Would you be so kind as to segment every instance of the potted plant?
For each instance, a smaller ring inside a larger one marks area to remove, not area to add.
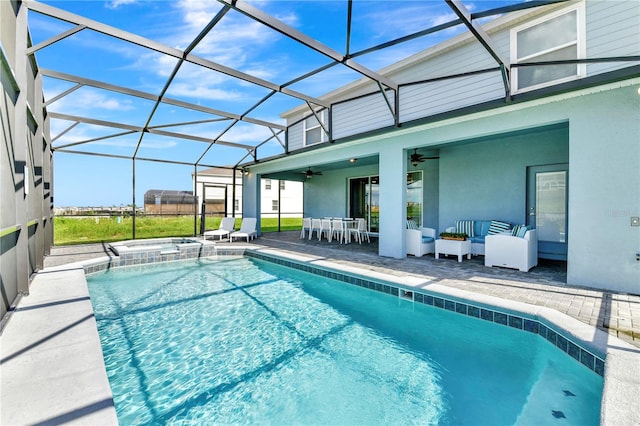
[[[445,232],[440,233],[440,239],[450,240],[465,241],[467,238],[467,234],[465,233]]]

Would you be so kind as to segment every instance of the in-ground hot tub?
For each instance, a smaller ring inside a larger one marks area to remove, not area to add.
[[[110,248],[119,257],[121,266],[179,260],[212,256],[217,255],[216,248],[216,244],[212,241],[202,240],[194,238],[160,238],[158,239],[151,239],[133,240],[111,243]]]

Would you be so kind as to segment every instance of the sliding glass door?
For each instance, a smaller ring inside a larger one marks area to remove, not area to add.
[[[380,212],[379,197],[379,176],[368,176],[349,179],[349,216],[354,218],[361,217],[366,219],[370,232],[379,232],[379,216]],[[422,222],[423,190],[422,172],[420,171],[407,173],[407,183],[406,187],[407,195],[407,199],[406,214],[408,219],[412,219],[420,226]]]
[[[353,218],[365,218],[367,222],[370,232],[379,232],[379,176],[369,176],[365,177],[353,178],[349,180],[349,216]]]
[[[406,216],[407,220],[413,220],[420,228],[422,225],[423,199],[423,188],[422,171],[407,172],[407,180],[406,189],[407,193]]]

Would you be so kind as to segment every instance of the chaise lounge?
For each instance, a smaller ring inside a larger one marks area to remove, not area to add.
[[[234,238],[246,238],[247,242],[251,239],[256,238],[257,234],[256,224],[257,220],[256,218],[243,218],[242,221],[241,226],[239,230],[230,234],[230,239],[232,242]]]
[[[230,233],[234,231],[235,227],[235,217],[223,217],[220,223],[219,229],[206,231],[202,234],[204,238],[210,237],[215,240],[216,235],[221,241],[224,237],[228,237]]]

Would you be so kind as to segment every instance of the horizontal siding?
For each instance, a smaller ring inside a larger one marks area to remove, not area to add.
[[[288,145],[289,151],[294,151],[303,148],[303,122],[300,122],[288,128]]]
[[[402,87],[400,91],[400,123],[450,111],[501,98],[505,96],[501,73],[495,72]],[[587,58],[618,56],[640,55],[640,0],[588,0],[586,5]],[[497,63],[476,39],[454,46],[409,67],[400,69],[388,75],[395,83],[404,84],[496,67]],[[353,96],[377,92],[373,95],[334,105],[333,110],[333,138],[337,139],[393,125],[393,118],[376,85],[370,82],[352,90],[343,96]],[[510,59],[511,41],[511,29],[506,26],[490,34],[492,44],[500,55]],[[629,62],[587,64],[587,77],[638,64]],[[302,126],[298,125],[290,133],[290,150],[302,147]],[[512,23],[519,27],[525,19]],[[549,8],[554,12],[565,7]]]
[[[394,121],[392,114],[388,106],[381,93],[376,94],[360,98],[349,102],[338,104],[333,107],[333,138],[337,139],[356,134],[393,125]],[[390,102],[393,106],[394,100],[394,95],[390,92],[386,92]]]
[[[405,122],[461,108],[504,97],[504,86],[499,72],[494,72],[448,80],[409,86],[402,88],[400,92],[400,121]]]
[[[591,58],[632,55],[640,55],[640,1],[591,1],[587,2],[586,16],[587,34],[587,57]],[[627,62],[617,62],[614,63],[589,64],[586,71],[589,76],[638,64]]]
[[[410,68],[401,71],[391,76],[392,79],[402,84],[436,78],[454,74],[469,72],[497,66],[496,62],[482,46],[479,42],[474,41],[464,45],[457,49],[447,51],[437,56],[433,57]]]

